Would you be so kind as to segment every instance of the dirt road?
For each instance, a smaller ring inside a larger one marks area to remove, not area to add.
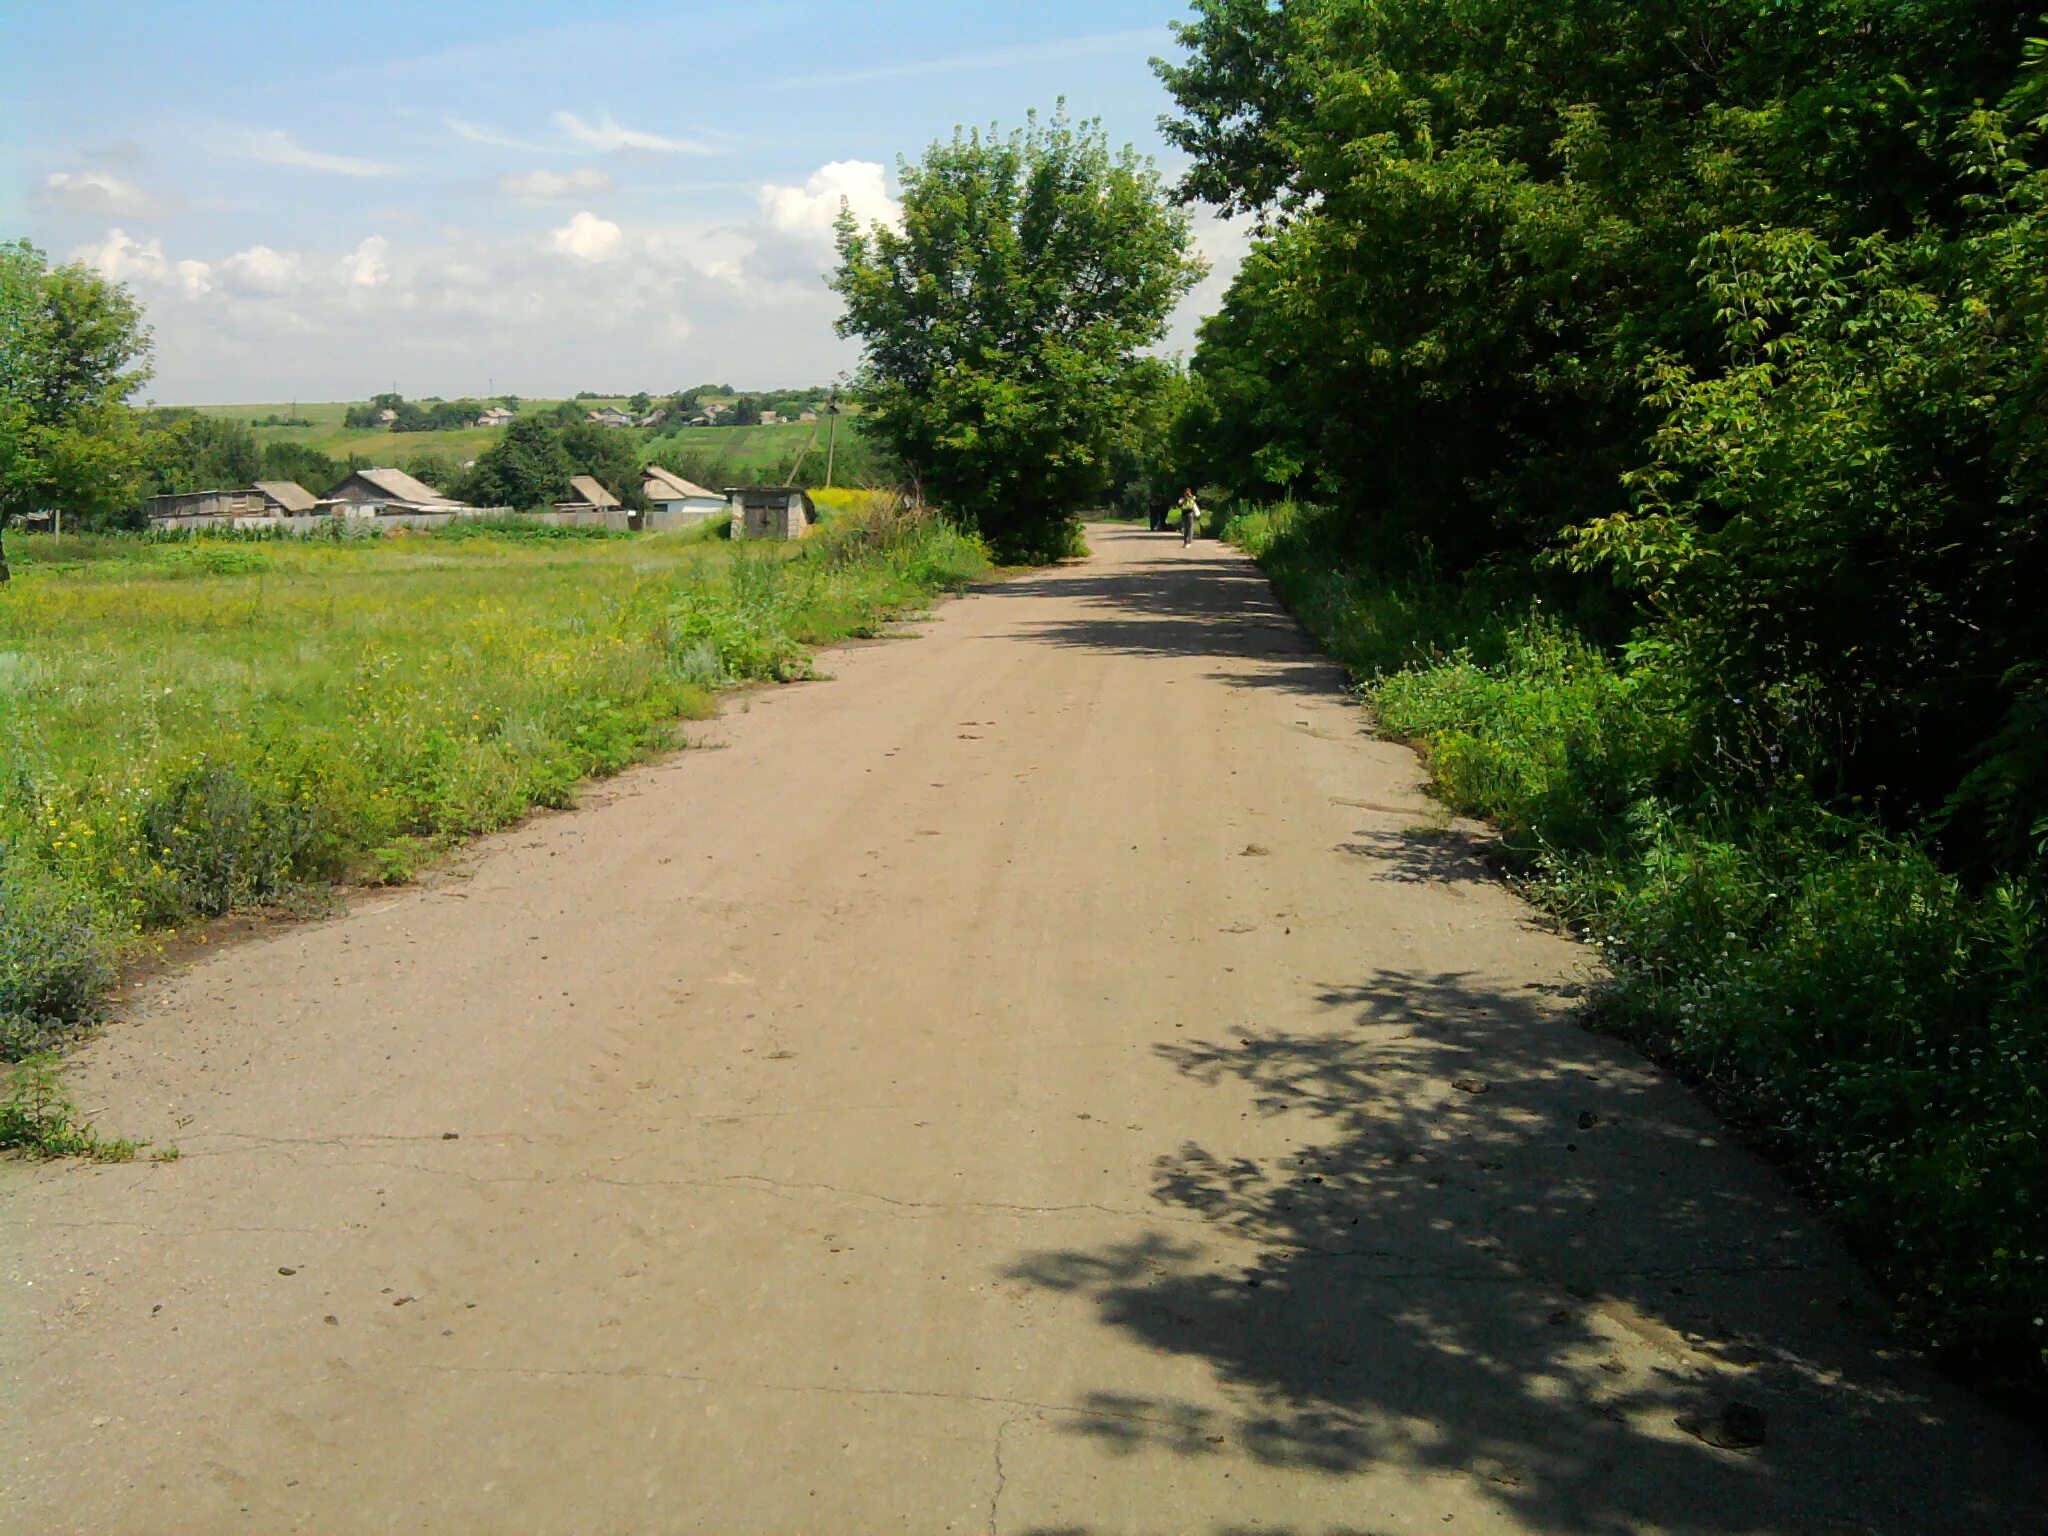
[[[689,751],[482,846],[460,871],[209,957],[164,980],[76,1060],[75,1085],[107,1129],[180,1147],[174,1163],[0,1168],[5,1280],[0,1527],[17,1532],[1863,1532],[2040,1532],[2045,1495],[2039,1442],[1882,1352],[1859,1281],[1813,1218],[1672,1082],[1565,1016],[1587,957],[1538,925],[1432,817],[1410,752],[1380,741],[1244,560],[1217,547],[1105,528],[1094,560],[948,603],[912,638],[828,657],[836,680],[754,697]],[[1762,1446],[1718,1449],[1676,1425],[1739,1401],[1763,1411]]]

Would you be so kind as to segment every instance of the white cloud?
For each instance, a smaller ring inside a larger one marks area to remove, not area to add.
[[[584,167],[564,172],[538,169],[522,174],[506,174],[499,183],[501,190],[512,197],[537,200],[585,197],[607,191],[612,185],[611,173],[595,167]]]
[[[132,283],[155,284],[165,281],[169,272],[161,241],[155,238],[138,242],[118,227],[110,229],[99,244],[76,247],[71,253],[71,259],[86,262],[112,281]]]
[[[512,137],[488,126],[457,118],[446,119],[446,126],[457,136],[471,142],[489,146],[513,149],[528,153],[561,153],[560,146],[545,145]]]
[[[70,207],[94,213],[133,218],[158,218],[167,211],[162,201],[136,184],[104,172],[88,170],[75,172],[54,172],[48,175],[40,191],[40,200],[49,205]]]
[[[246,296],[269,297],[286,293],[303,281],[302,262],[296,254],[281,252],[260,244],[228,257],[221,265],[222,276],[233,290]]]
[[[900,223],[901,207],[888,193],[886,170],[880,163],[853,160],[830,162],[811,175],[802,186],[766,185],[758,195],[763,216],[771,230],[829,246],[843,202],[864,226],[872,222]]]
[[[839,302],[818,277],[831,252],[827,232],[842,194],[870,215],[892,213],[887,176],[877,167],[848,161],[764,190],[725,223],[677,212],[671,222],[654,222],[646,211],[623,226],[573,203],[537,234],[470,224],[365,220],[350,239],[319,247],[272,243],[171,251],[118,230],[78,252],[138,283],[157,337],[158,397],[169,401],[279,396],[355,398],[397,382],[408,394],[564,393],[624,374],[655,390],[717,376],[755,387],[793,378],[828,379],[854,361],[854,349],[832,333]]]
[[[680,139],[628,128],[620,124],[608,113],[598,122],[590,124],[568,110],[553,113],[553,120],[572,141],[588,148],[603,151],[634,150],[672,154],[708,154],[718,152],[715,147],[698,140]]]
[[[567,225],[551,233],[551,246],[556,251],[584,261],[601,261],[616,253],[622,241],[622,232],[619,225],[583,210],[573,216]]]
[[[354,251],[342,259],[342,266],[347,282],[356,287],[375,287],[387,280],[390,270],[386,259],[390,250],[390,243],[384,236],[372,235],[363,240]]]
[[[298,145],[283,129],[247,131],[232,135],[225,143],[226,152],[237,157],[261,162],[302,168],[359,178],[385,177],[397,174],[397,167],[381,162],[311,150]]]
[[[1209,264],[1205,277],[1181,300],[1158,351],[1191,355],[1194,349],[1200,320],[1221,310],[1225,295],[1254,239],[1255,223],[1250,217],[1221,215],[1205,207],[1195,212],[1192,234],[1195,251]]]

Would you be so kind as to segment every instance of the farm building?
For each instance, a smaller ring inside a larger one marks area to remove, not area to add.
[[[649,515],[649,526],[658,528],[701,522],[730,511],[730,504],[725,496],[696,484],[657,465],[648,465],[644,471],[643,492],[652,509]]]
[[[399,469],[374,467],[355,470],[328,493],[326,501],[350,503],[365,510],[401,512],[410,511],[450,511],[458,505],[452,499]]]
[[[291,481],[257,481],[248,489],[198,491],[148,497],[143,508],[151,520],[202,518],[213,519],[262,518],[312,513],[318,500],[304,488]]]
[[[621,507],[619,499],[593,477],[585,473],[571,476],[570,483],[572,496],[555,504],[557,512],[601,512]]]
[[[806,490],[796,487],[747,487],[731,491],[735,512],[731,533],[734,539],[787,540],[802,538],[818,520],[817,510]]]
[[[480,428],[487,428],[507,425],[515,419],[515,412],[503,406],[495,406],[483,412],[476,418],[475,425]]]
[[[613,428],[633,427],[636,423],[635,418],[627,412],[614,407],[588,410],[585,418],[586,422]]]

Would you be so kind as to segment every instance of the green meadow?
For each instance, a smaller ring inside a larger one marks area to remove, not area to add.
[[[160,935],[234,911],[315,902],[337,882],[402,881],[440,848],[512,822],[534,807],[571,804],[579,783],[675,745],[677,722],[708,714],[721,687],[805,676],[811,647],[863,633],[988,568],[979,543],[929,519],[902,517],[880,500],[838,512],[802,546],[735,546],[710,529],[642,536],[507,526],[359,538],[157,540],[147,535],[7,539],[16,575],[0,608],[0,997],[0,1058],[30,1057],[93,1016],[116,967]]]

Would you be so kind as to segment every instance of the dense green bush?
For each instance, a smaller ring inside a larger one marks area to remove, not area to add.
[[[113,978],[112,948],[87,896],[50,874],[22,860],[8,860],[0,853],[0,1060],[18,1059],[44,1047],[64,1029],[97,1016],[101,994]]]
[[[1525,890],[1601,946],[1612,973],[1594,1017],[1702,1082],[1721,1109],[1770,1137],[1831,1205],[1849,1239],[1891,1289],[1908,1335],[2005,1373],[2048,1372],[2048,912],[2040,885],[2012,875],[1974,886],[1942,868],[1923,841],[1889,835],[1853,800],[1827,804],[1796,771],[1731,787],[1726,760],[1700,751],[1698,680],[1656,643],[1618,657],[1544,616],[1533,601],[1500,602],[1476,615],[1473,587],[1378,576],[1333,547],[1342,525],[1310,509],[1279,507],[1240,517],[1232,527],[1262,557],[1287,603],[1365,682],[1383,727],[1426,750],[1439,794],[1456,809],[1496,820]],[[1399,643],[1402,626],[1435,642],[1424,654]],[[1475,650],[1443,643],[1472,622]]]

